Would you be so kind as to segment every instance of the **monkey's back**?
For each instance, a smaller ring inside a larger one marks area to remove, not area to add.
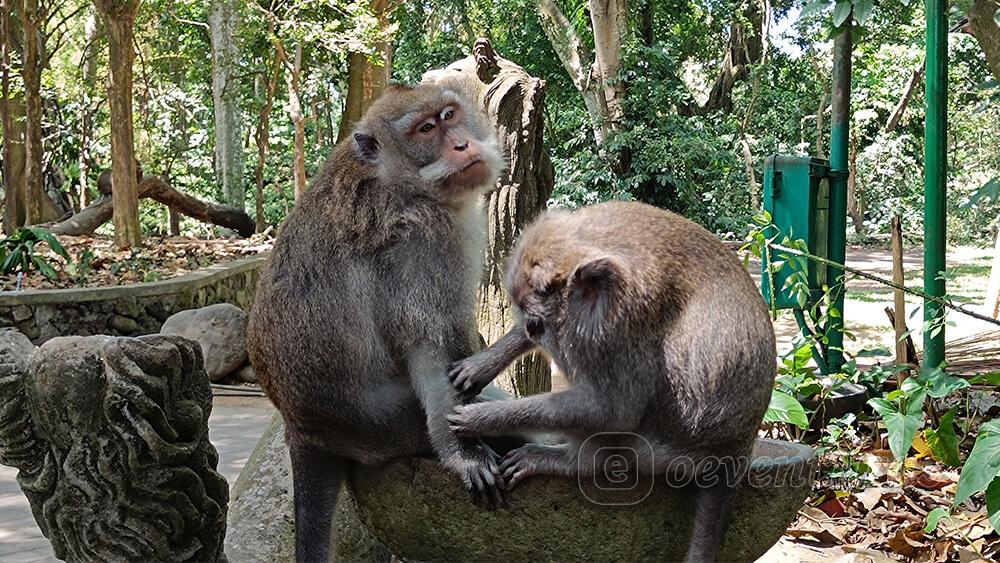
[[[459,238],[450,228],[455,219],[434,209],[433,205],[410,199],[404,186],[382,186],[340,147],[288,217],[260,278],[248,329],[248,351],[263,388],[284,417],[286,425],[296,427],[296,437],[315,435],[319,440],[331,434],[349,448],[362,444],[366,449],[334,452],[370,463],[399,452],[412,452],[416,438],[389,429],[425,429],[424,417],[407,378],[406,351],[423,337],[455,343],[456,355],[468,353],[469,334],[457,336],[474,322],[471,297],[462,298],[451,273],[463,269]],[[427,262],[451,265],[443,271],[428,271],[420,266]],[[451,235],[434,238],[432,233]]]
[[[649,403],[641,432],[669,437],[680,446],[698,448],[707,443],[722,449],[749,447],[768,404],[776,370],[774,333],[764,301],[738,257],[714,235],[692,221],[671,212],[636,202],[607,202],[556,217],[550,228],[564,231],[566,240],[590,248],[590,252],[606,253],[624,264],[632,297],[624,303],[633,309],[622,316],[632,320],[619,326],[614,345],[638,344],[640,357],[628,361],[658,380],[656,396]],[[600,350],[593,357],[615,357],[615,350]],[[621,374],[623,378],[643,375]]]

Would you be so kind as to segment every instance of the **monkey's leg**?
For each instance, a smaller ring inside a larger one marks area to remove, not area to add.
[[[295,512],[296,560],[300,563],[326,563],[329,558],[331,524],[334,507],[346,470],[347,460],[317,449],[294,444],[289,442],[291,458]]]
[[[562,392],[541,394],[515,400],[475,403],[455,406],[453,412],[447,415],[446,419],[452,431],[463,437],[486,436],[498,436],[536,432],[572,432],[578,434],[607,431],[618,428],[634,428],[642,409],[615,409],[609,402],[602,400],[603,395],[584,385],[579,385]]]
[[[490,346],[466,358],[452,363],[448,374],[453,386],[466,397],[476,396],[509,365],[520,356],[530,351],[537,346],[529,339],[523,327],[515,326],[514,328]]]
[[[693,530],[686,561],[690,563],[712,563],[716,561],[717,555],[727,527],[735,499],[736,487],[730,483],[722,482],[712,486],[698,489],[695,511]]]
[[[458,475],[475,498],[484,500],[489,507],[495,507],[500,499],[499,491],[500,481],[496,455],[477,440],[461,439],[451,431],[445,416],[460,403],[460,398],[448,382],[447,374],[448,360],[446,352],[430,345],[414,347],[409,356],[409,367],[411,383],[426,415],[426,424],[431,445],[443,465]]]

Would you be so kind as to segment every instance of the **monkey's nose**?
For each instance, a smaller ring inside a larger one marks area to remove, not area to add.
[[[534,317],[526,318],[525,326],[528,336],[533,339],[540,338],[544,333],[544,324],[541,319]]]
[[[456,143],[454,146],[454,150],[459,151],[463,151],[467,149],[469,145],[469,142],[470,141],[466,140],[460,143]]]

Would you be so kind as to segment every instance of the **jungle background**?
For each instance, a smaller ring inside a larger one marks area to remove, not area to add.
[[[435,0],[205,0],[0,0],[0,116],[3,128],[3,242],[4,290],[23,282],[14,272],[40,271],[26,285],[44,287],[148,282],[224,259],[261,252],[335,145],[389,81],[418,82],[423,73],[467,56],[476,38],[486,37],[498,53],[545,82],[544,144],[556,172],[549,206],[572,207],[612,199],[635,199],[679,212],[734,243],[759,236],[764,160],[774,154],[826,156],[830,146],[832,36],[851,17],[855,34],[848,189],[850,263],[889,277],[890,222],[898,215],[907,247],[905,282],[917,283],[923,227],[923,95],[924,9],[919,1],[641,0]],[[800,335],[789,315],[778,316],[780,374],[765,432],[815,445],[821,455],[821,480],[779,548],[790,559],[854,554],[933,561],[990,559],[1000,550],[1000,399],[1000,364],[994,361],[997,337],[977,338],[995,325],[964,323],[959,313],[950,367],[909,365],[909,379],[891,361],[896,336],[881,317],[892,290],[853,279],[847,285],[848,365],[838,374],[822,374],[809,362],[813,341]],[[1000,219],[1000,6],[995,0],[962,0],[949,7],[948,241],[952,245],[949,298],[954,303],[995,303],[1000,281],[995,247]],[[198,199],[210,218],[224,206],[247,212],[246,239],[226,241],[234,231],[178,215],[154,199],[177,198],[173,189]],[[864,386],[872,400],[862,411],[817,424],[816,405],[847,383]],[[52,239],[46,230],[19,229],[32,224],[58,231],[72,213],[113,202],[83,236]],[[113,169],[114,194],[98,190],[100,173]],[[911,320],[915,341],[929,327]],[[919,316],[920,300],[910,297],[907,306]],[[33,260],[36,242],[49,258]]]

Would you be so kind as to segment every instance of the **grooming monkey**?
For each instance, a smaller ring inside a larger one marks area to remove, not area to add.
[[[249,356],[265,391],[283,417],[292,463],[296,528],[296,556],[299,561],[325,561],[328,556],[332,510],[348,464],[379,464],[391,458],[432,453],[476,495],[494,505],[500,483],[496,456],[477,439],[461,439],[451,432],[445,417],[460,400],[447,378],[449,364],[478,350],[474,311],[476,290],[481,275],[485,232],[479,202],[484,190],[494,184],[503,165],[494,131],[483,115],[458,93],[438,85],[392,86],[374,103],[350,137],[341,142],[288,217],[260,279],[248,329]]]
[[[523,322],[487,349],[454,364],[449,376],[458,390],[472,397],[518,356],[541,346],[571,382],[568,390],[509,401],[458,405],[448,419],[454,432],[469,437],[549,432],[563,435],[569,443],[560,446],[526,445],[507,453],[499,467],[509,489],[530,475],[591,476],[606,448],[629,448],[642,454],[637,471],[650,470],[657,475],[683,469],[698,475],[699,486],[688,561],[714,561],[725,530],[738,481],[747,467],[756,432],[768,404],[776,371],[774,332],[763,300],[736,256],[707,231],[684,217],[640,203],[614,202],[587,207],[572,213],[549,211],[523,232],[508,264],[507,287]]]

